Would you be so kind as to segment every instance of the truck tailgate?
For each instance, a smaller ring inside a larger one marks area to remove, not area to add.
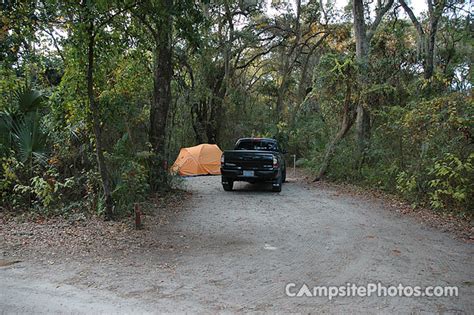
[[[265,152],[254,150],[230,150],[224,152],[225,160],[225,166],[232,168],[234,167],[248,170],[269,169],[273,168],[273,154],[270,152]]]

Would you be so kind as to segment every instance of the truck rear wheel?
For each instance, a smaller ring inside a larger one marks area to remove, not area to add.
[[[272,183],[272,191],[277,192],[281,192],[282,188],[282,178],[281,176],[279,177],[275,180]]]
[[[223,178],[222,181],[222,185],[224,190],[227,191],[232,191],[233,187],[233,181],[228,179]]]

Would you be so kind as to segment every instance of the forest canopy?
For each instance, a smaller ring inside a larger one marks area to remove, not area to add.
[[[274,137],[317,180],[343,181],[399,195],[415,205],[451,212],[463,217],[472,216],[474,208],[474,104],[472,95],[474,46],[471,2],[461,0],[426,0],[425,9],[418,13],[409,0],[351,0],[341,8],[332,1],[292,0],[285,1],[231,0],[202,1],[180,0],[62,0],[1,1],[0,30],[0,107],[1,209],[18,213],[32,211],[42,215],[61,214],[80,211],[116,218],[131,211],[133,203],[145,200],[152,194],[169,190],[174,179],[167,171],[181,148],[202,143],[217,143],[222,149],[230,148],[239,137],[257,136]]]

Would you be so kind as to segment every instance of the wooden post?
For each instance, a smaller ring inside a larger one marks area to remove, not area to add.
[[[293,157],[293,178],[296,178],[296,154],[294,154]]]
[[[135,221],[135,225],[136,229],[140,229],[142,228],[141,215],[142,214],[138,204],[136,202],[134,205]]]

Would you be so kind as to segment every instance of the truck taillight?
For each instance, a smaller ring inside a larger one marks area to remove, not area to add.
[[[278,165],[278,160],[274,155],[273,160],[273,168],[278,168],[279,164]]]
[[[224,158],[224,154],[222,154],[221,157],[221,166],[225,165],[224,164],[224,160],[225,162]]]

